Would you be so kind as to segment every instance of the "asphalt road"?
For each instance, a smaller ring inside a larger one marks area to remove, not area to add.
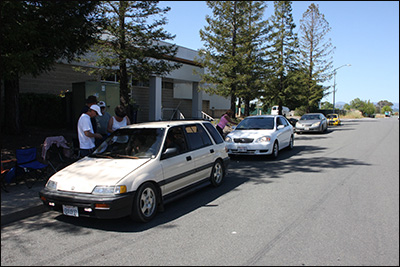
[[[1,230],[1,265],[228,265],[288,265],[399,266],[399,120],[395,118],[344,121],[343,126],[331,127],[326,134],[304,134],[295,136],[295,149],[282,151],[276,161],[250,157],[240,157],[231,162],[229,174],[220,188],[207,187],[166,206],[165,212],[159,214],[152,222],[145,224],[134,223],[126,218],[118,220],[101,220],[65,217],[55,212],[48,212],[7,225]]]

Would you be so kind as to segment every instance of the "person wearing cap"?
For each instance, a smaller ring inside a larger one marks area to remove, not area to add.
[[[102,116],[97,116],[95,117],[97,124],[97,131],[95,131],[103,136],[103,138],[102,140],[96,139],[97,140],[95,142],[97,147],[109,134],[107,130],[109,120],[112,117],[109,112],[106,111],[106,104],[104,101],[100,101],[99,100],[98,105],[101,109]]]
[[[97,116],[102,116],[101,109],[96,103],[90,106],[89,110],[81,115],[78,121],[78,132],[79,146],[80,148],[79,153],[80,157],[84,157],[88,155],[94,151],[95,147],[95,139],[103,139],[102,135],[94,132],[92,124],[90,120],[91,118],[95,118]]]
[[[81,110],[81,114],[86,113],[90,108],[93,104],[97,104],[97,97],[94,95],[89,95],[85,101],[85,105],[84,105]],[[95,118],[91,118],[91,121],[94,132],[97,132],[97,125],[96,120]]]

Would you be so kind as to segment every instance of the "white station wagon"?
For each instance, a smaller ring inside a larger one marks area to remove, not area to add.
[[[72,164],[53,175],[39,194],[41,199],[45,205],[66,215],[78,217],[82,216],[100,218],[118,218],[128,216],[137,221],[146,222],[152,219],[165,203],[200,185],[209,182],[214,186],[220,185],[227,172],[229,160],[224,141],[211,122],[200,120],[183,121],[164,121],[134,124],[121,128],[108,137],[92,154]]]

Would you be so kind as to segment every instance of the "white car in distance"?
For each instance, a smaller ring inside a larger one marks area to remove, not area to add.
[[[251,116],[247,117],[238,124],[233,131],[228,134],[225,139],[225,142],[230,156],[241,155],[270,155],[275,159],[277,158],[280,150],[287,147],[292,150],[294,143],[294,132],[293,127],[284,116],[278,115],[259,115],[257,116]]]

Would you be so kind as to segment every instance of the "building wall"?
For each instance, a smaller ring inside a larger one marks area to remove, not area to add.
[[[203,73],[203,69],[195,65],[192,60],[197,56],[197,51],[179,46],[177,57],[183,60],[182,68],[173,71],[163,78],[162,97],[162,108],[177,108],[183,113],[186,118],[191,118],[192,110],[192,83],[201,81],[199,73]],[[36,77],[29,76],[29,75],[21,77],[20,82],[20,93],[32,92],[37,93],[48,93],[57,95],[67,92],[72,92],[72,84],[75,83],[90,81],[100,81],[100,76],[91,76],[85,73],[75,71],[72,67],[77,66],[84,68],[80,63],[74,63],[60,62],[55,65],[54,70]],[[149,115],[149,88],[146,86],[134,86],[131,93],[131,96],[139,107],[137,115],[137,122],[143,122],[148,121]],[[224,113],[230,105],[229,99],[214,95],[212,96],[202,92],[202,110],[211,116],[213,114],[218,115]]]
[[[59,95],[61,92],[72,91],[72,83],[89,81],[92,80],[99,80],[99,77],[95,76],[89,76],[88,74],[79,72],[73,70],[73,65],[69,65],[61,63],[55,65],[55,70],[48,73],[45,73],[35,78],[29,75],[23,76],[20,79],[20,93],[24,93],[31,92],[43,94],[44,93],[54,94]]]

